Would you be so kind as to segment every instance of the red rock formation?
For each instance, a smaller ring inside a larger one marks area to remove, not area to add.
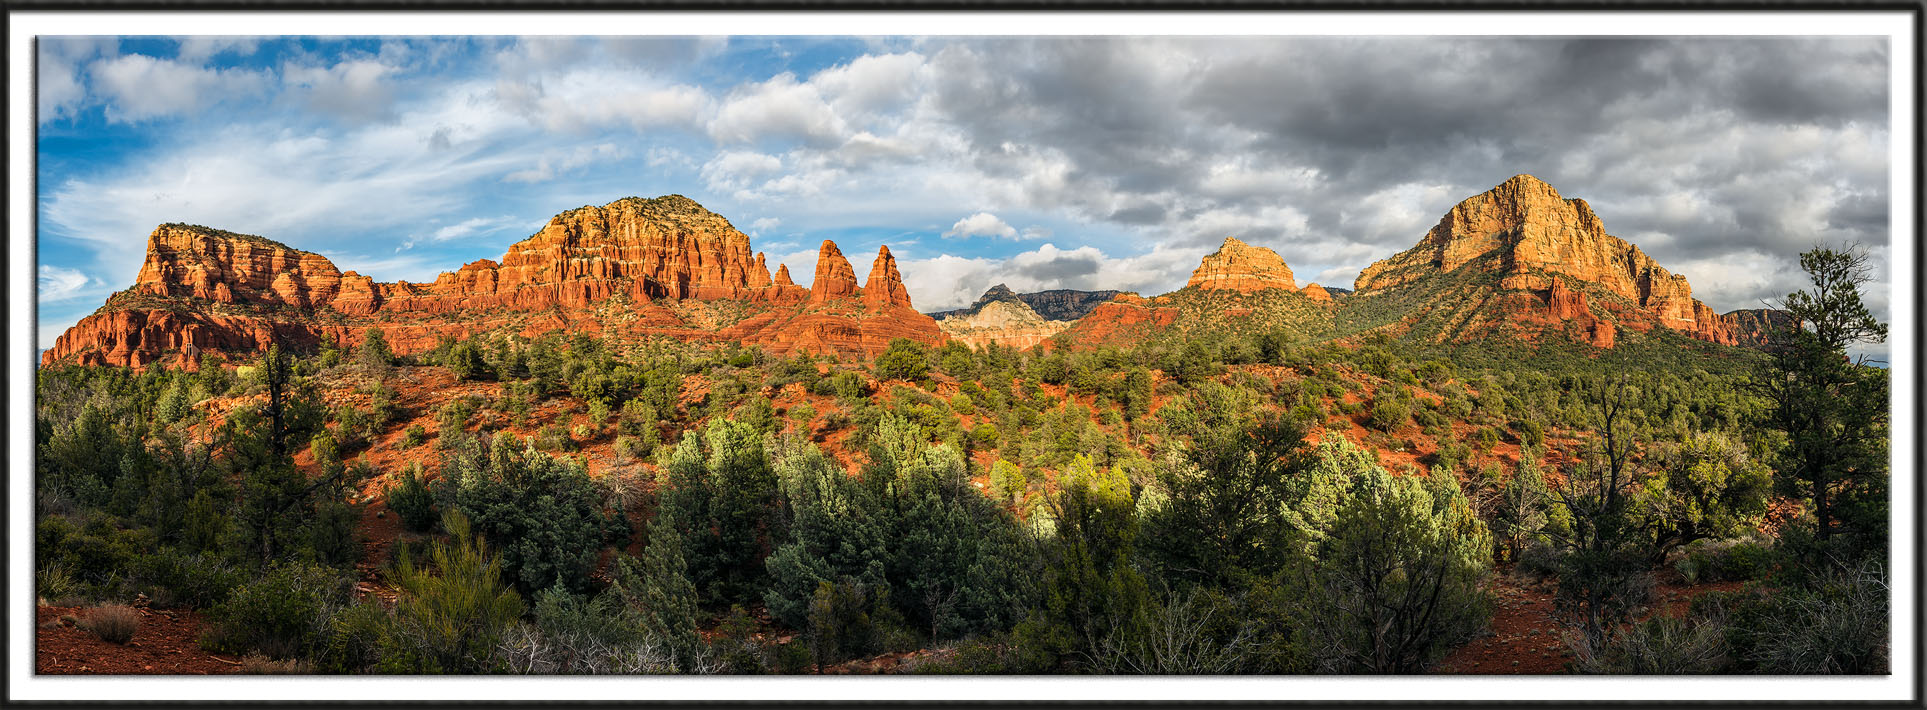
[[[1080,349],[1100,347],[1104,345],[1119,345],[1138,341],[1153,332],[1169,327],[1176,322],[1179,312],[1177,308],[1157,306],[1154,301],[1131,293],[1117,295],[1111,302],[1101,304],[1054,339]]]
[[[1608,349],[1614,346],[1616,331],[1611,323],[1595,317],[1590,308],[1584,294],[1566,288],[1563,278],[1553,277],[1546,299],[1549,316],[1557,321],[1570,321],[1576,323],[1590,345]]]
[[[747,236],[687,198],[670,196],[651,200],[631,198],[561,213],[534,235],[511,246],[500,261],[482,259],[438,276],[431,284],[383,283],[353,272],[342,274],[327,258],[258,237],[184,225],[162,225],[150,238],[147,258],[135,284],[59,337],[42,361],[142,367],[184,351],[248,353],[275,341],[306,348],[328,337],[353,346],[370,326],[381,330],[398,353],[431,349],[439,338],[505,328],[531,336],[551,329],[700,340],[737,340],[762,344],[780,354],[799,347],[825,353],[876,354],[897,336],[937,345],[945,339],[933,320],[913,310],[888,249],[881,251],[871,278],[876,296],[860,300],[852,269],[832,242],[824,242],[815,290],[793,284],[785,266],[772,279],[761,253],[751,253]],[[749,314],[733,324],[707,328],[655,303],[685,300],[735,300],[750,304]],[[616,298],[627,299],[627,306],[611,310],[604,305]]]
[[[1367,267],[1354,284],[1360,293],[1395,288],[1426,277],[1470,266],[1502,275],[1501,287],[1538,290],[1548,286],[1539,274],[1561,274],[1600,285],[1626,299],[1661,325],[1703,340],[1733,345],[1733,336],[1716,315],[1692,297],[1687,280],[1664,269],[1635,246],[1605,232],[1602,222],[1583,200],[1562,198],[1551,186],[1529,175],[1519,175],[1488,191],[1459,203],[1413,248]]]
[[[903,283],[895,261],[887,246],[880,246],[879,251],[862,291],[862,297],[865,303],[871,307],[910,306],[910,298]]]
[[[1737,342],[1743,345],[1759,346],[1767,345],[1775,332],[1791,327],[1795,324],[1795,320],[1789,312],[1776,309],[1760,308],[1762,309],[1742,309],[1723,314],[1720,318]]]
[[[1334,299],[1326,289],[1314,282],[1306,286],[1301,292],[1312,301],[1324,303],[1333,303]]]
[[[330,301],[339,287],[341,275],[331,262],[318,254],[293,249],[270,240],[192,225],[163,224],[150,235],[147,258],[132,290],[138,293],[166,296],[184,296],[226,303],[277,303],[304,308]]]
[[[1234,237],[1227,237],[1218,251],[1205,257],[1186,285],[1206,289],[1223,289],[1244,292],[1254,292],[1275,288],[1293,291],[1297,290],[1293,274],[1282,258],[1275,252],[1267,248],[1249,246]]]
[[[811,303],[822,303],[833,299],[854,296],[859,292],[853,268],[834,243],[826,239],[820,247],[810,298]]]

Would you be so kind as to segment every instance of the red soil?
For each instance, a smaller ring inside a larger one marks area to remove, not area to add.
[[[202,616],[191,610],[139,609],[142,618],[138,630],[126,645],[110,643],[76,627],[63,617],[85,617],[85,608],[39,606],[36,611],[36,674],[128,675],[133,674],[218,674],[235,672],[240,666],[240,658],[205,652],[198,645]]]

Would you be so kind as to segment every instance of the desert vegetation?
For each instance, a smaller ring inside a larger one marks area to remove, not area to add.
[[[53,366],[37,382],[35,586],[44,604],[79,608],[82,626],[115,643],[140,636],[134,602],[203,613],[202,647],[248,659],[250,672],[391,673],[800,673],[845,669],[937,673],[1413,673],[1433,671],[1470,641],[1491,636],[1503,589],[1543,589],[1567,671],[1590,673],[1882,673],[1888,665],[1887,371],[1844,357],[1848,348],[1886,335],[1858,299],[1866,264],[1853,249],[1814,249],[1801,260],[1813,283],[1784,302],[1799,322],[1762,349],[1674,347],[1667,337],[1588,355],[1363,332],[1316,338],[1293,326],[1307,307],[1286,293],[1276,321],[1083,350],[935,347],[900,338],[874,359],[839,359],[726,344],[490,332],[398,357],[381,338],[180,369]]]

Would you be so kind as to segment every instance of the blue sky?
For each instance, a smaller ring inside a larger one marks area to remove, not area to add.
[[[1697,295],[1724,312],[1797,287],[1797,251],[1815,241],[1860,240],[1886,255],[1887,50],[1883,40],[1529,40],[1389,38],[236,38],[39,38],[39,334],[43,345],[133,280],[154,225],[182,221],[271,237],[384,281],[424,281],[476,258],[496,258],[559,211],[634,195],[684,194],[725,216],[802,283],[808,283],[819,241],[834,238],[863,274],[879,243],[896,252],[915,305],[928,311],[965,305],[990,285],[1170,291],[1227,235],[1279,250],[1301,282],[1348,286],[1361,267],[1412,245],[1453,203],[1524,171],[1592,203],[1611,230],[1691,279]]]

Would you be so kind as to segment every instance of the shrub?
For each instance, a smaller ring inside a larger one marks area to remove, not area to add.
[[[788,409],[786,413],[789,419],[801,425],[806,426],[814,420],[817,413],[814,407],[807,403],[800,403]]]
[[[1774,563],[1774,551],[1769,547],[1753,540],[1734,540],[1720,541],[1700,540],[1688,546],[1683,556],[1675,563],[1675,567],[1689,584],[1724,581],[1752,581],[1764,577]]]
[[[1375,672],[1416,672],[1485,624],[1490,604],[1481,584],[1490,562],[1491,542],[1486,526],[1472,511],[1455,478],[1439,472],[1425,478],[1391,475],[1365,458],[1347,442],[1337,438],[1321,446],[1319,455],[1351,479],[1333,511],[1313,557],[1310,619],[1312,635],[1330,649],[1323,660],[1331,670],[1369,670]]]
[[[131,640],[140,625],[140,614],[130,606],[114,604],[97,606],[89,610],[79,618],[79,626],[102,640],[118,644],[124,644]]]
[[[236,672],[246,675],[303,675],[312,673],[312,667],[307,663],[298,659],[274,660],[260,654],[252,654],[243,658]]]
[[[405,431],[402,438],[398,440],[397,447],[403,449],[415,448],[425,443],[427,435],[425,428],[419,422],[411,424]]]
[[[390,487],[386,494],[386,506],[395,513],[406,529],[415,532],[427,532],[435,523],[434,496],[422,479],[419,464],[412,463],[404,471],[398,483]]]
[[[869,613],[869,589],[846,577],[835,583],[820,581],[809,606],[808,627],[812,656],[820,672],[824,665],[872,653],[880,648],[881,636]]]
[[[1411,411],[1409,402],[1391,397],[1379,397],[1374,400],[1371,409],[1369,422],[1372,427],[1384,431],[1394,431],[1403,426],[1410,418]]]
[[[45,564],[36,570],[34,592],[39,599],[48,601],[69,599],[78,592],[78,586],[62,566],[55,564]]]
[[[503,580],[499,561],[489,555],[486,545],[472,529],[468,518],[456,511],[445,512],[442,522],[451,537],[447,543],[434,546],[430,564],[435,573],[416,567],[409,556],[402,559],[394,580],[401,593],[395,608],[395,646],[402,651],[383,658],[383,670],[449,674],[476,673],[494,670],[493,656],[498,642],[522,614],[525,607],[519,595]]]
[[[633,436],[621,435],[616,438],[613,446],[616,454],[624,460],[637,461],[645,459],[649,454],[649,449],[642,444],[640,440]]]
[[[1726,673],[1727,663],[1722,625],[1710,619],[1682,619],[1659,614],[1646,621],[1635,624],[1595,647],[1583,633],[1570,632],[1568,642],[1573,651],[1574,667],[1585,673],[1657,675]]]
[[[135,561],[136,574],[140,580],[152,586],[154,599],[197,608],[207,608],[226,600],[234,590],[246,581],[244,572],[216,554],[185,554],[170,547],[154,553],[143,555]]]
[[[881,381],[895,379],[918,381],[927,375],[929,368],[928,355],[923,345],[907,338],[898,338],[891,341],[885,351],[876,358],[873,365],[877,376]]]
[[[1866,563],[1861,567],[1817,580],[1812,586],[1781,588],[1770,594],[1747,597],[1724,608],[1728,625],[1727,642],[1742,670],[1779,675],[1832,674],[1879,674],[1889,672],[1890,586],[1876,563]]]
[[[576,450],[577,444],[570,431],[559,422],[554,422],[538,431],[536,439],[536,447],[545,451],[557,451],[566,452]]]
[[[211,623],[202,639],[203,645],[214,651],[237,654],[258,651],[272,658],[281,659],[307,655],[314,647],[329,618],[330,606],[346,602],[352,581],[333,569],[303,564],[277,562],[260,578],[235,590],[228,600],[215,606],[208,615]]]

